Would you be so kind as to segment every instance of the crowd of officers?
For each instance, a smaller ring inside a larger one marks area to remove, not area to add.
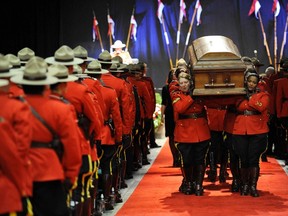
[[[279,71],[272,66],[267,67],[264,73],[260,73],[261,64],[257,58],[242,57],[247,68],[243,75],[243,80],[246,94],[227,97],[202,97],[193,95],[194,86],[193,71],[190,65],[186,63],[184,59],[180,59],[177,66],[169,72],[167,83],[162,89],[162,109],[165,120],[166,135],[169,139],[169,143],[173,159],[173,166],[180,167],[183,178],[179,191],[187,195],[194,194],[198,196],[203,196],[203,180],[206,172],[209,181],[225,183],[228,176],[227,168],[229,166],[232,176],[231,192],[238,192],[245,196],[259,197],[257,186],[260,170],[259,161],[268,162],[267,155],[283,160],[288,165],[287,129],[288,111],[287,97],[288,91],[288,59],[282,59],[279,65]],[[220,165],[220,172],[216,171]]]
[[[102,195],[106,211],[114,209],[113,204],[123,202],[119,189],[129,187],[124,180],[133,178],[133,173],[145,165],[150,164],[148,157],[150,149],[158,147],[155,140],[153,117],[156,102],[153,82],[151,78],[146,76],[147,66],[144,62],[134,62],[134,64],[123,64],[120,56],[112,57],[106,49],[96,59],[89,57],[86,49],[81,46],[77,46],[73,49],[68,46],[64,45],[55,51],[54,56],[43,58],[36,55],[34,51],[27,47],[20,50],[16,55],[10,54],[0,55],[0,132],[1,136],[0,167],[0,188],[2,199],[0,206],[0,215],[7,215],[64,216],[68,215],[79,216],[102,215],[98,203]]]

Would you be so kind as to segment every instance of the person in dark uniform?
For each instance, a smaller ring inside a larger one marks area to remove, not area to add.
[[[269,129],[267,124],[268,120],[269,97],[269,93],[261,91],[257,88],[259,80],[259,76],[255,70],[250,69],[245,72],[245,83],[246,95],[245,99],[240,100],[236,102],[236,118],[234,122],[233,133],[233,147],[240,160],[240,173],[242,186],[241,189],[241,195],[247,196],[249,194],[253,197],[259,197],[257,186],[260,170],[259,163],[261,155],[267,148],[268,137],[267,137]]]
[[[165,124],[165,136],[169,138],[169,145],[173,160],[172,165],[174,167],[180,167],[180,160],[178,151],[175,146],[174,137],[174,127],[175,129],[174,115],[172,102],[169,91],[169,85],[173,79],[175,79],[174,75],[175,69],[171,69],[168,75],[167,82],[162,88],[162,98],[161,111],[162,115],[161,118],[161,122]]]

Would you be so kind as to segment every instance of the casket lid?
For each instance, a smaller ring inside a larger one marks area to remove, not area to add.
[[[241,56],[236,45],[234,44],[232,40],[224,36],[214,35],[210,35],[212,36],[205,36],[197,39],[192,42],[192,44],[195,54],[197,61],[202,60],[230,60],[241,59]]]
[[[188,51],[191,63],[195,72],[199,71],[208,70],[217,70],[221,71],[222,70],[236,70],[245,71],[246,67],[242,61],[241,56],[237,47],[232,40],[224,36],[216,35],[212,35],[210,36],[205,36],[197,39],[193,41],[191,45],[188,47]]]

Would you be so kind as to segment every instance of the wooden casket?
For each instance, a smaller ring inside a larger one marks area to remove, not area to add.
[[[236,46],[231,39],[226,37],[216,35],[218,36],[205,36],[194,40],[188,48],[188,52],[193,71],[193,77],[195,84],[193,95],[205,96],[206,95],[238,95],[245,94],[244,87],[244,73],[246,69],[246,66],[241,59],[241,56]]]

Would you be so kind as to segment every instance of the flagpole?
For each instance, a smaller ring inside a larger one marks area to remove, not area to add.
[[[272,66],[272,61],[269,48],[267,41],[266,35],[264,30],[261,14],[259,10],[258,14],[261,28],[263,37],[264,45],[265,46],[269,61],[269,65],[270,63]]]
[[[111,29],[112,31],[109,21],[110,16],[109,11],[109,4],[107,7],[107,12],[108,20],[107,18],[108,22],[109,34],[109,40],[110,48],[110,52],[111,54],[113,50],[112,47],[112,33]]]
[[[98,35],[101,48],[101,52],[105,51],[104,50],[101,36],[100,32],[99,27],[97,24],[96,27],[97,35]],[[95,18],[96,20],[96,16],[94,10],[93,11],[93,15]]]
[[[168,34],[167,33],[164,20],[163,16],[161,17],[163,29],[166,43],[166,46],[168,54],[170,66],[170,69],[174,68],[173,67],[173,65],[170,51],[169,44]]]
[[[179,12],[178,25],[177,33],[176,46],[177,44],[176,53],[176,58],[175,65],[177,65],[178,60],[179,46],[180,38],[181,22],[181,15],[182,11],[181,13],[182,8],[181,7],[182,7],[182,3],[180,2],[180,8]]]
[[[128,51],[129,44],[131,31],[132,29],[132,25],[131,20],[134,15],[135,7],[133,7],[132,13],[130,21],[130,25],[129,28],[126,42],[126,46],[125,51]]]
[[[275,11],[274,14],[274,66],[275,70],[277,66],[277,17],[275,15]]]
[[[182,58],[185,58],[186,50],[187,52],[187,47],[189,42],[190,36],[194,22],[195,18],[198,8],[199,7],[195,7],[194,10],[190,24],[188,32],[186,38],[185,45],[183,53]]]
[[[286,16],[286,21],[283,35],[283,39],[280,52],[279,60],[281,60],[283,56],[284,49],[286,42],[286,38],[288,23],[288,13]],[[280,67],[280,65],[278,65],[278,70],[276,71],[279,71]]]

